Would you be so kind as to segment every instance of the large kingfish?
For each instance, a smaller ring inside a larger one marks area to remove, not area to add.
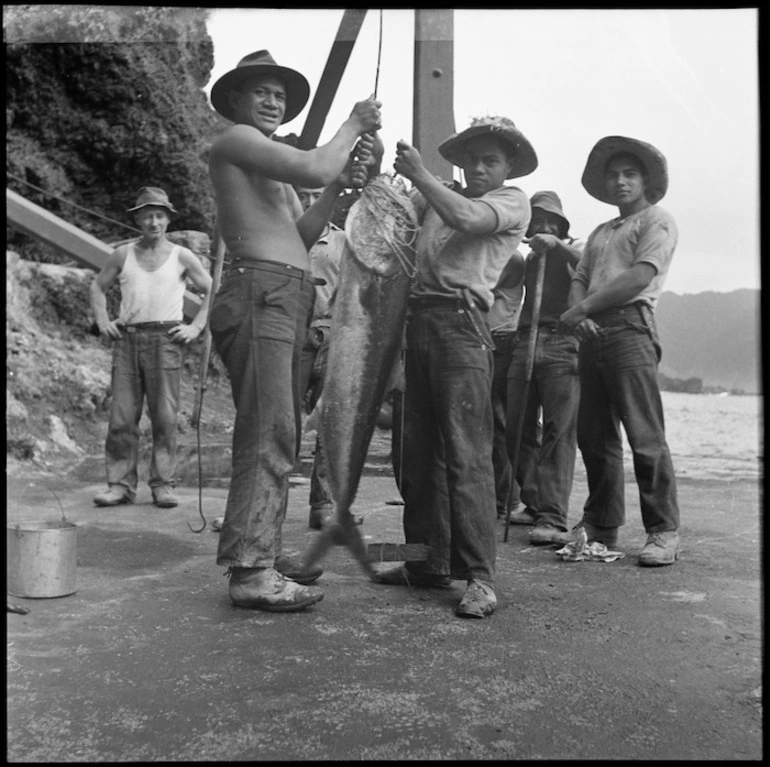
[[[331,337],[325,378],[320,402],[320,435],[325,451],[335,509],[334,521],[327,524],[306,554],[304,566],[309,567],[320,559],[332,544],[347,545],[370,576],[375,573],[368,561],[366,549],[350,510],[355,498],[367,453],[388,380],[401,347],[411,281],[415,267],[414,246],[419,225],[416,213],[401,179],[382,173],[370,181],[349,211],[345,225],[346,243],[341,263],[340,276],[332,314]]]

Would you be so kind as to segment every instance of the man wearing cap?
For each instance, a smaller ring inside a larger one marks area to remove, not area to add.
[[[567,530],[568,505],[572,489],[576,451],[576,432],[580,390],[578,374],[578,340],[574,334],[563,334],[557,326],[560,317],[567,309],[571,280],[585,244],[569,236],[570,224],[563,211],[560,197],[554,191],[539,191],[530,198],[532,217],[527,233],[531,252],[526,259],[525,298],[520,318],[516,344],[508,370],[507,405],[507,433],[509,453],[512,460],[517,438],[520,442],[516,478],[522,486],[523,511],[511,513],[510,523],[534,525],[528,538],[533,545],[563,544],[572,540]],[[534,311],[540,259],[545,259],[541,299],[536,329]],[[529,386],[525,380],[530,351],[530,336],[535,331],[536,337]],[[542,427],[538,430],[538,416],[542,409]],[[515,433],[521,422],[521,435]]]
[[[530,204],[524,192],[503,182],[528,174],[538,166],[534,148],[509,118],[487,117],[474,120],[469,128],[446,139],[438,148],[443,157],[464,170],[466,188],[456,191],[428,172],[418,151],[403,140],[398,142],[395,170],[409,179],[428,204],[416,245],[417,277],[410,296],[406,335],[403,460],[401,490],[404,501],[404,528],[407,543],[421,543],[431,546],[428,562],[410,563],[380,575],[381,583],[447,587],[452,579],[467,581],[467,588],[455,611],[461,617],[483,618],[493,613],[497,602],[494,590],[496,506],[492,457],[493,423],[491,398],[492,346],[487,313],[493,302],[493,291],[507,262],[522,240],[530,220]]]
[[[667,160],[653,145],[628,137],[611,136],[601,139],[590,152],[582,178],[583,186],[593,197],[618,208],[619,216],[597,227],[589,237],[570,289],[569,308],[561,317],[562,326],[575,331],[581,340],[579,362],[581,393],[578,421],[578,442],[586,468],[589,492],[580,526],[584,527],[589,539],[615,546],[619,527],[625,523],[622,423],[632,452],[643,523],[648,536],[639,558],[640,566],[672,565],[678,556],[680,519],[674,470],[665,436],[663,407],[656,374],[661,352],[654,314],[679,236],[673,216],[657,205],[668,189]]]
[[[235,606],[281,612],[301,610],[321,600],[323,592],[311,584],[323,572],[319,567],[304,573],[299,561],[283,554],[281,536],[288,495],[288,480],[295,463],[300,442],[299,358],[306,334],[314,292],[308,250],[316,242],[330,218],[336,198],[344,188],[366,179],[366,168],[352,163],[353,146],[361,139],[358,155],[369,162],[380,148],[370,134],[380,128],[379,102],[369,99],[356,103],[351,113],[327,144],[305,151],[272,139],[275,130],[301,113],[309,95],[309,83],[298,71],[278,65],[266,49],[248,55],[213,85],[210,99],[217,112],[234,123],[215,139],[210,152],[210,175],[216,200],[218,225],[231,260],[213,304],[210,322],[213,343],[228,370],[236,412],[233,439],[232,475],[216,562],[229,568],[229,594]],[[292,184],[312,188],[325,187],[318,200],[304,212]]]
[[[210,299],[211,278],[193,252],[172,242],[165,237],[171,214],[177,213],[163,188],[143,187],[134,206],[129,209],[142,233],[138,241],[122,245],[115,249],[90,286],[90,302],[100,334],[114,341],[111,388],[112,402],[106,445],[106,466],[108,489],[93,498],[96,506],[114,506],[135,501],[140,423],[145,396],[152,427],[153,443],[149,480],[154,504],[159,507],[175,507],[179,501],[173,492],[180,379],[184,346],[197,338],[204,326]],[[191,324],[183,324],[183,304],[187,278],[203,293],[203,300]],[[107,289],[117,280],[120,285],[121,299],[119,317],[109,320],[106,297]]]

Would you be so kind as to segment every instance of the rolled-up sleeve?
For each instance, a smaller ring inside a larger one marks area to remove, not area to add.
[[[529,200],[524,192],[516,187],[501,187],[487,193],[481,197],[473,200],[476,204],[488,205],[496,215],[497,225],[494,231],[496,233],[513,229],[527,229],[531,218],[531,209]]]
[[[651,264],[658,273],[667,269],[673,256],[678,240],[678,230],[672,217],[663,210],[657,209],[654,215],[639,220],[638,238],[636,242],[634,264],[643,263]]]

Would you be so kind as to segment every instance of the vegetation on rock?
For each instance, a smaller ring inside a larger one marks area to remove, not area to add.
[[[179,211],[173,227],[211,233],[214,217],[214,204],[207,171],[207,155],[212,139],[227,123],[210,108],[204,90],[213,65],[213,46],[205,25],[207,10],[198,8],[94,6],[13,6],[4,8],[4,32],[6,43],[6,106],[8,187],[75,225],[108,242],[126,237],[135,226],[125,210],[133,204],[140,186],[155,185],[165,189]],[[27,236],[12,230],[8,232],[9,245],[31,260],[55,260],[49,251]]]

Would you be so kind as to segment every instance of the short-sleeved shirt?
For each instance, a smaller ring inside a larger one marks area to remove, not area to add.
[[[515,268],[504,268],[496,286],[493,290],[494,298],[493,304],[488,313],[488,318],[490,330],[497,333],[508,333],[517,331],[524,292],[524,282],[523,271],[518,267],[523,261],[523,256],[518,251],[510,258],[508,263]]]
[[[546,262],[538,324],[540,326],[553,326],[557,324],[561,315],[568,310],[568,297],[574,272],[563,257],[549,253],[546,257]],[[531,327],[537,278],[537,260],[529,256],[525,264],[525,298],[519,322],[521,330]],[[585,240],[568,237],[562,241],[583,253],[586,244]]]
[[[329,228],[316,242],[309,251],[311,270],[313,277],[324,280],[325,284],[315,286],[316,293],[312,320],[329,319],[339,279],[341,260],[345,242],[345,232],[330,223]]]
[[[648,263],[654,267],[656,274],[648,285],[637,295],[625,303],[643,302],[653,309],[660,297],[678,239],[678,232],[673,216],[656,204],[625,218],[617,218],[600,225],[589,235],[583,255],[577,267],[574,279],[586,286],[586,297],[591,295],[604,287],[618,276],[638,263]]]
[[[485,205],[492,209],[497,218],[497,225],[491,234],[464,234],[448,226],[431,206],[427,207],[416,246],[417,279],[412,289],[412,296],[462,296],[463,289],[469,289],[481,306],[487,310],[491,308],[494,300],[493,290],[504,267],[519,245],[529,225],[531,210],[527,196],[521,189],[511,186],[503,186],[471,200],[474,204]]]

